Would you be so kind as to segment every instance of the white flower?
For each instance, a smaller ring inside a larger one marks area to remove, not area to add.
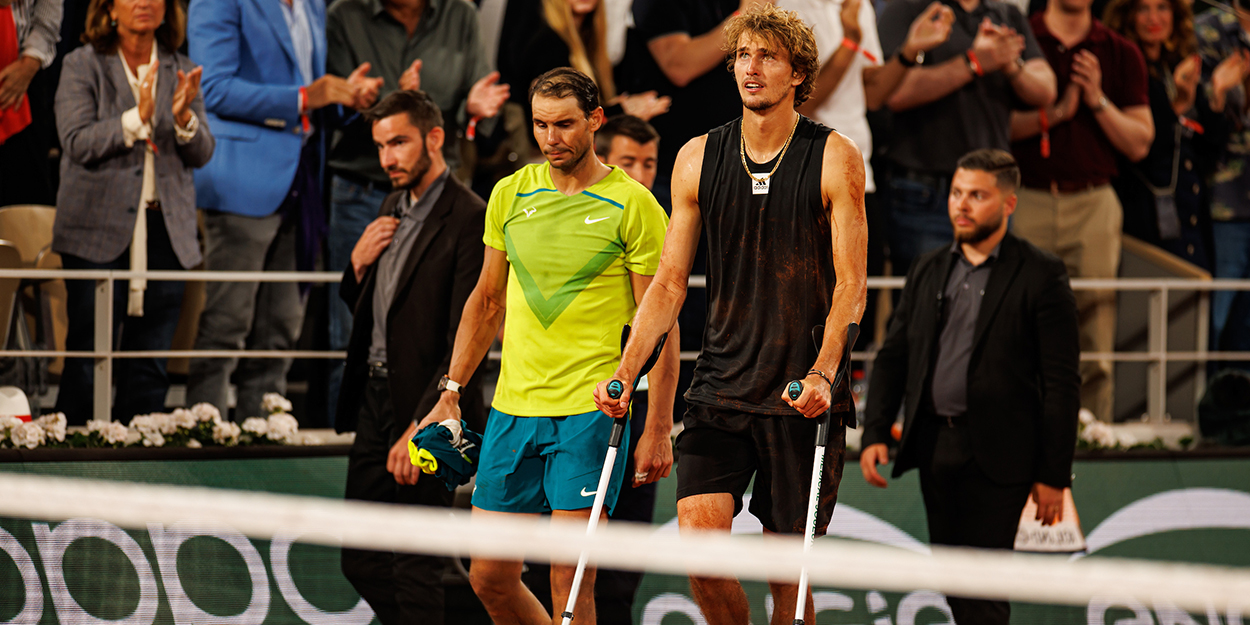
[[[202,402],[196,404],[190,408],[190,412],[194,414],[199,421],[204,422],[212,422],[216,423],[221,421],[221,415],[219,410],[212,404],[206,402]]]
[[[1078,414],[1079,418],[1079,422],[1084,425],[1088,425],[1092,423],[1096,420],[1094,414],[1089,409],[1085,408],[1081,408]]]
[[[130,432],[127,427],[118,422],[109,422],[104,424],[100,431],[103,438],[108,444],[114,445],[127,443]]]
[[[1124,448],[1131,448],[1139,443],[1138,439],[1130,433],[1125,431],[1120,431],[1116,436],[1117,443]]]
[[[130,423],[130,427],[145,435],[155,433],[159,433],[163,435],[171,435],[176,433],[178,427],[171,415],[163,413],[152,413],[148,415],[139,415],[132,418]]]
[[[130,428],[142,434],[153,433],[159,433],[161,429],[161,421],[157,418],[165,416],[155,413],[147,415],[139,415],[132,418],[130,424]]]
[[[1117,438],[1115,433],[1109,424],[1100,421],[1096,421],[1087,425],[1081,433],[1081,438],[1100,447],[1113,448],[1117,445]]]
[[[6,433],[16,427],[20,426],[24,422],[20,419],[11,415],[0,416],[0,433]]]
[[[34,422],[43,428],[49,438],[58,442],[64,442],[67,422],[64,413],[57,412],[37,418]]]
[[[292,415],[284,413],[277,413],[271,415],[268,419],[267,424],[268,428],[267,437],[271,440],[285,442],[293,442],[298,430],[298,422]]]
[[[214,425],[212,435],[215,442],[224,445],[232,445],[236,443],[238,438],[241,433],[241,429],[238,424],[231,422],[219,422]]]
[[[297,444],[309,446],[320,445],[324,442],[320,437],[313,435],[309,434],[305,434],[300,437],[300,442]]]
[[[198,449],[203,447],[199,440],[192,439],[187,442],[186,447],[193,449]]]
[[[124,444],[127,446],[137,445],[141,441],[143,437],[142,433],[134,429],[127,429]]]
[[[268,414],[287,413],[293,409],[293,405],[288,399],[277,393],[265,393],[262,398],[262,407]]]
[[[266,419],[257,417],[249,417],[243,422],[241,427],[242,431],[251,433],[258,437],[266,435],[268,431],[268,422]]]
[[[161,435],[172,435],[177,433],[178,427],[177,423],[173,419],[172,415],[164,413],[154,413],[153,416],[159,425]]]
[[[182,408],[178,408],[170,415],[169,419],[175,428],[192,429],[196,427],[198,423],[197,417],[191,412]]]
[[[143,438],[143,445],[146,447],[162,447],[165,443],[164,436],[158,432],[152,432],[150,433],[144,433]]]
[[[10,434],[13,443],[15,447],[25,447],[32,450],[46,442],[46,433],[43,427],[36,423],[32,422],[25,422],[13,428]]]

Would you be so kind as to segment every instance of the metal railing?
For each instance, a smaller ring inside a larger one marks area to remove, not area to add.
[[[1212,280],[1165,278],[1122,278],[1118,279],[1072,279],[1073,290],[1103,290],[1149,292],[1146,351],[1120,352],[1082,352],[1081,361],[1147,362],[1147,415],[1150,422],[1160,423],[1165,420],[1167,396],[1167,363],[1172,362],[1194,362],[1250,360],[1250,352],[1215,352],[1206,350],[1206,329],[1209,316],[1209,293],[1213,291],[1250,291],[1250,280]],[[151,281],[221,282],[286,282],[329,283],[341,281],[342,274],[335,272],[232,272],[17,269],[0,269],[0,278],[91,280],[96,281],[94,350],[88,351],[45,350],[12,351],[0,350],[0,356],[9,357],[35,356],[92,358],[96,360],[93,404],[95,419],[109,420],[113,359],[165,357],[206,358],[234,357],[265,358],[339,359],[347,357],[344,351],[314,350],[188,350],[120,351],[113,349],[113,297],[115,281],[143,277]],[[1197,350],[1192,351],[1168,351],[1168,296],[1174,292],[1195,292],[1199,293]],[[873,277],[868,279],[868,289],[902,289],[904,278]],[[872,361],[877,353],[873,350],[852,352],[852,360]],[[688,285],[693,288],[706,288],[705,276],[692,276]],[[681,360],[693,361],[699,352],[682,351]],[[493,350],[489,357],[499,359],[500,353]]]

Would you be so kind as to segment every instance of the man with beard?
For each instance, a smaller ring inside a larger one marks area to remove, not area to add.
[[[1008,218],[1015,210],[1021,173],[1011,154],[984,148],[959,159],[947,204],[956,242],[921,256],[912,267],[875,364],[869,392],[860,463],[865,479],[876,487],[887,487],[876,466],[888,462],[891,429],[905,397],[901,441],[892,476],[918,467],[931,544],[1012,549],[1023,507],[1030,496],[1038,505],[1037,518],[1048,525],[1062,518],[1063,490],[1069,486],[1077,429],[1080,384],[1076,304],[1062,260],[1007,232]],[[1009,603],[947,597],[956,623],[1009,623]]]
[[[380,213],[354,247],[339,293],[355,313],[336,421],[340,431],[357,431],[349,458],[346,492],[347,499],[450,507],[453,494],[438,480],[430,477],[417,481],[421,471],[410,463],[406,446],[416,427],[416,419],[427,414],[442,393],[440,380],[447,372],[459,317],[482,265],[483,246],[479,238],[485,215],[484,202],[451,176],[441,151],[446,137],[440,108],[424,91],[396,91],[366,112],[380,161],[396,189],[383,201]],[[383,623],[443,622],[443,558],[413,554],[343,549],[341,569]],[[466,426],[480,431],[486,421],[481,392],[475,381],[468,380],[462,404]]]
[[[533,133],[548,162],[527,166],[496,184],[488,204],[484,240],[487,247],[479,280],[463,311],[443,395],[420,427],[460,418],[458,385],[473,375],[505,320],[500,376],[484,438],[472,501],[474,515],[534,516],[546,512],[565,521],[588,521],[608,446],[612,422],[596,409],[592,391],[595,381],[609,376],[619,360],[621,327],[631,319],[659,264],[667,218],[649,191],[618,168],[602,164],[594,154],[594,134],[604,122],[598,89],[590,77],[568,67],[554,69],[536,78],[530,87]],[[650,377],[650,407],[644,432],[635,451],[624,441],[619,453],[635,453],[634,487],[667,477],[672,461],[670,438],[679,342],[673,335]],[[553,620],[533,593],[521,583],[522,562],[474,558],[471,567],[471,584],[495,623],[549,625]],[[586,570],[575,607],[578,623],[595,624],[594,569]],[[565,564],[551,566],[551,599],[554,606],[566,606],[576,567]],[[625,462],[616,462],[604,503],[604,517],[613,509],[624,478]]]
[[[727,21],[724,41],[742,103],[742,117],[688,142],[679,153],[673,177],[673,219],[655,286],[640,306],[635,329],[613,379],[631,381],[660,336],[674,323],[684,298],[694,253],[703,229],[708,237],[707,324],[678,441],[678,518],[683,530],[729,531],[754,475],[750,509],[769,534],[804,534],[818,418],[833,411],[815,533],[823,535],[832,515],[842,471],[846,424],[854,424],[848,383],[830,388],[840,364],[848,324],[860,321],[866,298],[866,221],[863,203],[865,176],[862,156],[852,140],[798,114],[795,109],[810,96],[820,62],[812,32],[795,13],[760,3]],[[693,594],[709,624],[747,624],[750,605],[736,579],[691,577]],[[772,580],[773,624],[792,623],[798,596],[796,580]],[[600,407],[611,416],[623,414],[629,398],[609,399],[604,380],[595,391]],[[784,387],[797,378],[805,388],[796,401],[784,395]],[[821,348],[813,347],[812,330],[824,325]],[[806,614],[815,614],[809,592]]]

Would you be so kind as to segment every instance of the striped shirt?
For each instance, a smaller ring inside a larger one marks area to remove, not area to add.
[[[48,68],[52,63],[56,54],[56,45],[60,38],[60,31],[63,12],[63,0],[16,0],[11,4],[21,55],[39,59],[42,68]]]

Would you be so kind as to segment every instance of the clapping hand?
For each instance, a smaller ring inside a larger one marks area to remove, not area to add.
[[[497,84],[500,77],[499,72],[495,71],[478,80],[471,88],[467,98],[466,110],[471,117],[483,118],[491,118],[498,114],[499,110],[508,99],[510,94],[510,87],[506,84]]]
[[[1100,102],[1104,96],[1101,86],[1101,71],[1099,59],[1092,53],[1087,50],[1081,50],[1073,58],[1071,81],[1081,87],[1084,103],[1092,109],[1100,109]]]
[[[399,81],[399,85],[402,90],[415,91],[420,90],[420,71],[423,64],[421,59],[416,59],[401,75]]]
[[[1193,54],[1181,61],[1174,70],[1173,78],[1177,93],[1173,103],[1174,112],[1178,115],[1183,115],[1193,107],[1196,98],[1197,88],[1201,75],[1201,60],[1197,54]]]
[[[1213,71],[1211,76],[1212,94],[1211,108],[1216,111],[1223,111],[1227,92],[1237,86],[1243,84],[1250,72],[1250,51],[1242,48],[1219,63]]]
[[[347,83],[353,90],[352,102],[348,105],[358,110],[363,110],[372,106],[377,99],[381,87],[384,81],[382,77],[372,78],[366,76],[371,68],[370,63],[366,62],[360,65],[348,76]]]
[[[617,100],[626,114],[637,117],[645,121],[649,121],[653,118],[668,111],[671,104],[671,98],[667,96],[658,96],[657,92],[653,90],[638,94],[621,94]]]
[[[178,82],[173,96],[172,112],[178,126],[186,129],[192,115],[191,104],[199,94],[202,71],[202,66],[198,66],[189,72],[177,71]]]
[[[137,106],[141,122],[147,125],[151,120],[154,112],[155,102],[155,95],[154,91],[155,79],[159,65],[159,60],[155,60],[151,64],[139,87],[139,100]]]
[[[979,28],[973,44],[973,51],[984,73],[996,71],[1006,68],[1022,55],[1024,48],[1024,38],[1012,28],[993,24],[988,18],[984,18]]]
[[[1081,92],[1081,88],[1074,83],[1070,83],[1059,100],[1055,102],[1052,108],[1049,123],[1051,127],[1056,126],[1073,118],[1080,103]]]
[[[904,55],[908,58],[915,58],[916,52],[921,51],[928,52],[945,42],[949,37],[954,19],[954,14],[952,10],[940,2],[934,1],[911,24],[904,46]]]

